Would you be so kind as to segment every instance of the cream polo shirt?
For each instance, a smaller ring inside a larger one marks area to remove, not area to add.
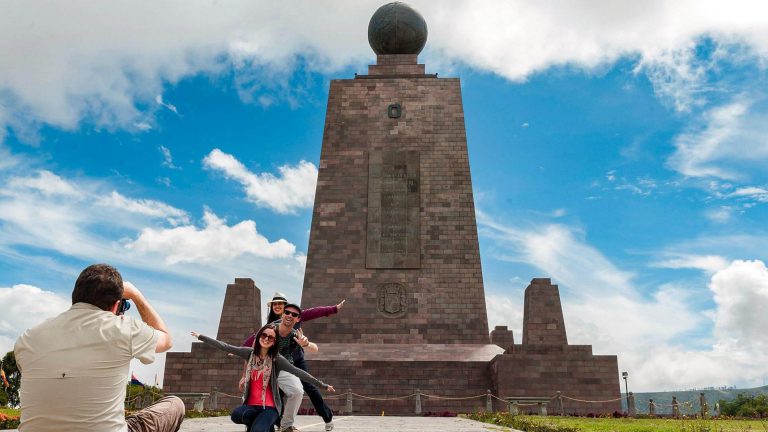
[[[20,392],[21,404],[21,417],[20,432],[71,431],[127,431],[124,415],[124,403],[130,360],[135,357],[145,364],[154,362],[157,337],[156,331],[141,320],[126,316],[117,316],[88,303],[76,303],[69,310],[26,331],[16,342],[14,352],[22,375]]]

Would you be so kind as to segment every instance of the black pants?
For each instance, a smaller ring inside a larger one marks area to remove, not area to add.
[[[321,416],[325,423],[328,423],[332,421],[333,415],[332,411],[325,403],[319,390],[313,385],[302,381],[302,385],[305,392],[309,398],[317,414]],[[294,366],[295,366],[305,371],[309,372],[304,358],[301,356],[299,357],[294,357]]]

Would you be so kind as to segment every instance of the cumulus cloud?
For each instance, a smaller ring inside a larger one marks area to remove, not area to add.
[[[313,205],[318,172],[314,164],[301,160],[298,165],[294,166],[285,165],[278,168],[280,175],[276,176],[270,173],[254,174],[232,155],[225,153],[218,149],[214,149],[204,158],[203,163],[206,168],[221,172],[228,178],[236,181],[243,185],[247,196],[250,201],[261,207],[267,207],[279,213],[294,213],[297,209],[308,208]]]
[[[768,325],[764,312],[768,304],[768,270],[762,261],[728,261],[719,255],[669,254],[667,258],[653,264],[669,268],[691,268],[703,270],[710,275],[709,290],[712,294],[713,310],[702,312],[692,305],[701,299],[701,291],[669,282],[644,294],[630,273],[619,269],[595,248],[588,244],[580,231],[563,225],[533,226],[526,229],[504,225],[483,214],[478,214],[479,233],[507,254],[497,253],[495,258],[528,264],[560,285],[569,344],[591,344],[597,354],[618,354],[620,369],[633,371],[636,391],[649,391],[717,385],[757,386],[762,376],[768,372],[768,337],[764,330]],[[503,301],[497,293],[488,293],[489,325],[511,325],[519,343],[523,294]],[[689,343],[694,334],[698,341],[696,349]]]
[[[366,40],[367,22],[380,3],[373,1],[349,2],[338,0],[321,3],[305,0],[287,5],[277,2],[239,0],[226,4],[177,2],[119,5],[104,3],[18,1],[4,2],[0,13],[0,99],[9,112],[0,122],[20,130],[31,123],[45,123],[70,130],[84,121],[100,126],[141,130],[152,126],[146,115],[158,108],[171,108],[160,96],[165,85],[201,73],[214,74],[231,69],[245,100],[273,102],[269,89],[278,83],[277,97],[284,98],[288,92],[286,78],[301,61],[309,70],[329,73],[350,65],[361,67],[374,57]],[[457,0],[446,2],[415,0],[411,4],[425,16],[431,33],[424,56],[428,64],[445,72],[456,62],[517,81],[556,65],[568,65],[589,70],[606,66],[621,58],[636,59],[637,71],[649,75],[660,97],[672,99],[672,105],[681,110],[695,104],[708,71],[716,66],[717,57],[701,64],[694,55],[698,42],[705,36],[722,50],[737,46],[747,57],[765,59],[768,54],[768,31],[766,5],[758,0],[729,2],[686,0],[673,3],[657,0],[640,3],[614,0],[534,2],[494,0]]]
[[[26,329],[36,325],[51,317],[55,316],[70,307],[72,301],[52,292],[43,290],[37,287],[23,284],[19,284],[11,287],[0,287],[0,327],[0,353],[4,354],[12,349],[16,339]]]
[[[283,239],[272,242],[257,232],[255,221],[244,221],[229,227],[224,221],[206,209],[204,216],[204,228],[200,229],[194,226],[184,226],[168,229],[145,228],[136,240],[125,245],[130,249],[145,253],[150,252],[164,256],[166,264],[175,264],[185,262],[199,262],[206,263],[227,261],[246,253],[264,258],[291,258],[295,252],[295,246]]]
[[[714,299],[718,307],[715,314],[715,335],[717,340],[718,348],[725,351],[765,352],[768,347],[768,334],[765,330],[768,326],[768,314],[764,313],[768,305],[768,270],[764,262],[756,260],[752,261],[735,260],[726,268],[716,273],[711,279],[710,288],[714,295]]]

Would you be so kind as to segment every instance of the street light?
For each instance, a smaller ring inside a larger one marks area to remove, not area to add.
[[[625,370],[623,373],[622,371],[622,378],[624,379],[625,383],[625,390],[627,406],[627,411],[628,413],[630,408],[629,405],[629,396],[627,380],[628,378],[628,374]]]

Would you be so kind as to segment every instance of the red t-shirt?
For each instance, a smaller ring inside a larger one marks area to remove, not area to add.
[[[251,383],[250,381],[249,394],[245,405],[262,406],[262,391],[263,383],[262,385],[263,371],[252,370]],[[265,390],[267,391],[264,400],[264,406],[271,407],[275,407],[275,405],[271,387],[268,382]]]

